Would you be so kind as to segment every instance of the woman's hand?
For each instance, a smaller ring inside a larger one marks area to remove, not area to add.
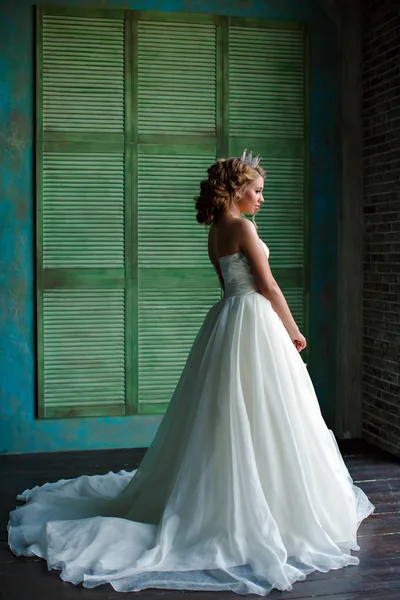
[[[299,330],[296,334],[292,335],[291,336],[292,341],[299,353],[300,352],[307,347],[307,343],[305,338],[302,334]]]

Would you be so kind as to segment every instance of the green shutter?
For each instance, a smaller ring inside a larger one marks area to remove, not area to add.
[[[130,355],[126,332],[126,216],[124,131],[125,127],[125,36],[123,12],[97,11],[93,14],[71,9],[38,9],[37,132],[37,255],[38,359],[39,417],[55,417],[101,415],[121,415],[126,413],[126,361]]]
[[[306,82],[308,77],[306,54],[307,41],[304,27],[300,23],[237,19],[230,19],[229,36],[229,143],[230,155],[239,155],[245,148],[262,156],[262,165],[267,171],[264,193],[265,203],[256,219],[260,236],[269,246],[271,254],[270,263],[276,278],[283,290],[296,320],[301,328],[308,329],[308,289],[306,240],[308,212],[308,154],[307,95]]]
[[[219,284],[207,258],[207,233],[195,221],[194,198],[210,164],[215,161],[217,150],[218,88],[217,75],[217,28],[212,17],[197,17],[190,21],[183,15],[139,15],[136,20],[137,58],[137,168],[138,344],[138,411],[144,413],[164,411],[171,397],[195,337],[210,306],[220,298]]]
[[[37,272],[39,417],[52,417],[163,412],[167,406],[194,339],[209,307],[221,297],[218,281],[207,257],[207,232],[196,223],[193,200],[208,166],[219,156],[238,156],[245,147],[261,154],[269,175],[265,189],[266,204],[258,217],[260,235],[271,248],[271,264],[300,326],[307,326],[307,255],[305,248],[307,222],[308,153],[306,36],[302,25],[187,14],[71,8],[37,9]],[[256,48],[257,61],[248,60]]]
[[[193,23],[179,22],[179,17],[175,17],[176,21],[138,20],[138,131],[139,135],[153,134],[158,135],[186,135],[204,136],[216,135],[216,26],[211,22]]]

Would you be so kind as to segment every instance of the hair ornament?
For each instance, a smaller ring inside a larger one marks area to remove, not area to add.
[[[258,154],[257,156],[253,158],[252,153],[252,151],[246,156],[247,149],[245,149],[242,154],[240,158],[244,163],[254,168],[257,167],[261,159],[261,158]]]

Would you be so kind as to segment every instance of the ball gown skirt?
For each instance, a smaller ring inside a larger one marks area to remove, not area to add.
[[[331,431],[326,427],[306,366],[269,301],[258,293],[245,255],[238,253],[220,259],[226,296],[210,309],[192,348],[176,390],[154,440],[137,471],[78,477],[26,490],[18,497],[26,503],[9,514],[9,546],[16,555],[44,557],[50,568],[59,569],[63,580],[91,588],[107,582],[120,592],[157,588],[216,591],[229,590],[242,594],[266,595],[271,589],[290,590],[293,583],[316,569],[322,572],[358,564],[359,559],[350,552],[358,549],[356,534],[361,521],[375,509],[361,489],[354,486]]]

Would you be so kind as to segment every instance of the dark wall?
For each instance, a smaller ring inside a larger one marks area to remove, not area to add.
[[[365,0],[362,4],[362,27],[363,67],[362,72],[364,143],[363,157],[364,177],[364,281],[363,304],[364,332],[363,339],[363,435],[371,442],[400,455],[400,32],[400,3],[396,0]]]

